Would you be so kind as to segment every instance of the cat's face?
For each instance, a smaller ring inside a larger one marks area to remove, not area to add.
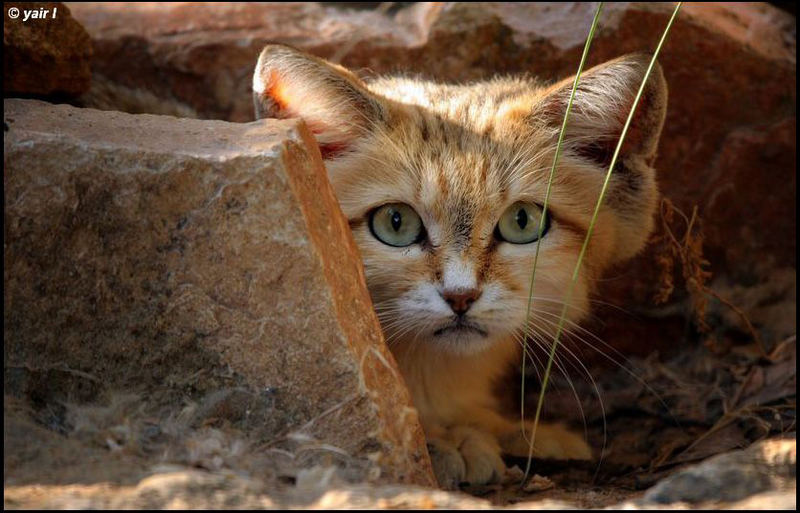
[[[525,329],[534,259],[536,266],[531,313],[533,338],[554,332],[602,183],[610,151],[637,84],[632,81],[642,72],[640,60],[622,61],[610,75],[601,69],[585,74],[586,89],[575,98],[577,111],[549,195],[547,213],[543,211],[560,119],[563,112],[565,82],[546,88],[529,81],[500,80],[467,86],[443,86],[406,79],[383,79],[366,86],[348,72],[281,46],[263,52],[254,84],[257,107],[276,117],[303,116],[317,135],[335,191],[361,251],[369,290],[389,344],[418,344],[464,354],[480,352],[497,341],[522,336]],[[639,250],[651,228],[656,192],[653,172],[644,160],[652,156],[663,118],[663,77],[657,75],[627,149],[600,215],[567,311],[569,321],[577,321],[586,313],[592,285],[601,269]],[[597,105],[588,104],[602,87],[604,96]]]
[[[479,351],[498,339],[521,334],[525,322],[530,282],[540,225],[543,231],[536,275],[534,312],[545,330],[553,326],[585,232],[588,197],[581,186],[574,192],[562,179],[554,186],[546,218],[541,222],[552,153],[544,147],[511,140],[498,140],[462,125],[440,120],[425,109],[413,109],[400,124],[373,134],[373,144],[359,152],[328,164],[333,184],[362,255],[370,293],[390,344],[416,342],[461,352]],[[583,279],[575,296],[576,308],[569,311],[573,316],[585,308],[586,287]],[[599,180],[594,180],[591,189],[598,190]]]

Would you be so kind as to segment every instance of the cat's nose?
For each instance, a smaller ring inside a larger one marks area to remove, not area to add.
[[[478,289],[459,289],[455,290],[445,290],[442,294],[443,299],[448,303],[455,314],[462,315],[467,312],[472,305],[479,297],[481,293]]]

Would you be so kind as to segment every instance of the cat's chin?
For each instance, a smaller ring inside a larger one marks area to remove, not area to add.
[[[456,321],[437,328],[431,334],[430,342],[437,348],[451,352],[463,354],[471,354],[479,352],[490,346],[492,341],[487,330],[479,324],[470,322],[464,322]]]
[[[488,337],[488,332],[479,325],[474,323],[466,322],[454,322],[437,329],[433,333],[434,337],[440,337],[448,335],[458,337],[465,337],[476,336],[484,338]]]

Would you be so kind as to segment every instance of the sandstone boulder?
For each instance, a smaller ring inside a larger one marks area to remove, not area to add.
[[[419,3],[392,14],[342,9],[311,3],[295,4],[201,4],[117,6],[96,4],[74,4],[73,11],[91,34],[96,51],[93,62],[99,90],[84,101],[107,108],[148,100],[128,109],[161,111],[240,121],[252,120],[250,82],[254,61],[266,41],[281,41],[353,68],[363,73],[410,72],[441,80],[460,81],[486,78],[498,73],[529,73],[554,80],[574,73],[595,6],[577,3],[514,4],[510,3]],[[773,321],[791,303],[796,243],[796,147],[796,50],[794,17],[767,4],[685,4],[659,59],[670,87],[668,114],[656,164],[661,191],[688,217],[697,205],[705,252],[716,287],[727,294],[733,288],[778,281],[774,289],[739,305],[770,342],[794,333],[797,323],[787,318],[778,329]],[[645,354],[655,349],[672,352],[683,338],[690,307],[676,266],[676,293],[664,307],[652,302],[659,289],[657,257],[667,250],[658,244],[604,282],[603,300],[620,306],[597,313],[603,322],[589,327],[602,338],[627,353]],[[672,10],[670,4],[606,3],[588,65],[594,65],[627,52],[652,52]],[[721,305],[715,315],[727,317],[732,311]],[[720,333],[721,337],[741,339],[741,335]],[[734,332],[743,325],[735,318]]]
[[[91,40],[85,29],[72,17],[70,11],[63,3],[35,2],[4,2],[4,46],[3,50],[4,80],[4,96],[23,95],[46,96],[76,96],[87,91],[90,85],[90,61],[92,53]],[[19,14],[16,18],[8,13],[13,9]]]
[[[123,463],[108,463],[126,453],[136,461],[122,481],[137,482],[152,464],[170,463],[167,444],[183,443],[185,464],[239,469],[256,454],[283,455],[300,467],[322,460],[342,467],[351,479],[433,485],[424,439],[405,386],[385,345],[367,292],[357,250],[326,177],[315,142],[302,121],[237,124],[96,111],[27,100],[4,101],[4,340],[5,394],[26,405],[42,434],[28,427],[6,400],[7,432],[6,484],[77,479],[109,479]],[[60,453],[67,463],[51,465],[56,450],[30,453],[48,440],[41,426],[94,449]],[[163,437],[176,422],[190,429],[174,435],[171,442]],[[234,430],[242,443],[223,435]]]

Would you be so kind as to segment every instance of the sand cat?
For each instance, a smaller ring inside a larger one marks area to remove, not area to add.
[[[462,483],[483,484],[499,480],[506,470],[501,454],[528,455],[521,420],[502,417],[491,391],[493,381],[520,361],[530,280],[549,172],[573,79],[547,85],[528,78],[501,78],[464,85],[446,85],[409,78],[380,78],[366,83],[347,69],[282,45],[269,45],[262,51],[254,75],[253,89],[257,117],[303,118],[316,136],[336,194],[362,254],[368,287],[388,343],[410,389],[425,432],[439,484],[450,489]],[[535,283],[533,329],[535,336],[551,338],[588,224],[622,127],[649,62],[648,56],[630,54],[584,72],[575,98],[544,225]],[[568,312],[569,320],[577,322],[586,314],[593,285],[604,269],[639,252],[651,231],[658,192],[652,162],[665,115],[667,92],[662,72],[657,66],[651,75],[610,183]],[[568,459],[590,459],[593,453],[583,439],[560,425],[541,424],[537,430],[535,456]]]

